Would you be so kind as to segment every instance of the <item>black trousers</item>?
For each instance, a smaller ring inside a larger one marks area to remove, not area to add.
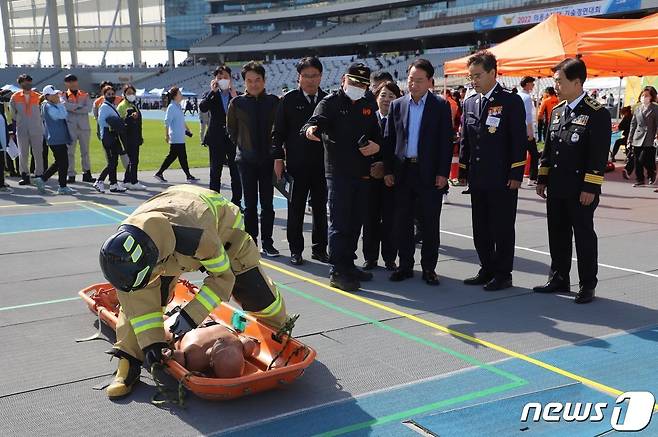
[[[129,164],[125,170],[124,179],[124,183],[129,183],[136,184],[138,181],[138,169],[139,161],[140,145],[127,143],[126,146],[126,153],[129,159]]]
[[[208,147],[210,162],[210,183],[209,188],[220,193],[221,185],[221,178],[223,167],[226,163],[230,171],[232,195],[231,202],[238,206],[242,205],[242,185],[239,170],[235,160],[236,153],[235,146],[221,145],[209,145]]]
[[[349,275],[354,271],[355,267],[354,263],[360,231],[365,217],[367,190],[367,180],[357,177],[338,175],[327,176],[327,184],[329,195],[329,214],[330,218],[329,229],[329,241],[330,273],[337,273]]]
[[[634,147],[635,163],[635,170],[636,178],[638,183],[645,183],[645,169],[648,178],[652,180],[656,179],[656,148],[650,146],[648,147]]]
[[[394,190],[395,204],[395,228],[397,232],[396,246],[398,250],[400,270],[413,270],[414,264],[415,243],[414,238],[414,208],[418,205],[417,213],[422,237],[421,264],[423,271],[435,271],[438,260],[438,251],[440,242],[439,231],[439,223],[442,205],[442,197],[444,190],[439,190],[433,185],[423,184],[420,179],[420,171],[418,165],[413,163],[405,163],[401,175],[397,178]]]
[[[122,151],[117,138],[103,138],[103,147],[106,157],[106,167],[101,172],[97,180],[103,182],[107,176],[111,185],[117,184],[117,170],[119,154]]]
[[[371,179],[368,182],[366,215],[363,227],[363,235],[362,239],[363,247],[363,254],[366,261],[378,261],[381,246],[381,254],[385,263],[394,263],[397,256],[397,251],[394,238],[395,232],[394,222],[395,218],[395,195],[394,188],[386,187],[383,180]]]
[[[328,239],[327,206],[328,193],[327,184],[323,168],[316,169],[310,168],[303,171],[294,172],[291,198],[288,204],[287,227],[287,238],[291,254],[302,254],[304,249],[304,242],[303,231],[305,211],[309,193],[313,219],[312,234],[312,253],[326,253]]]
[[[181,167],[187,177],[191,176],[189,169],[187,157],[185,143],[180,143],[178,144],[170,144],[170,149],[168,154],[165,158],[157,174],[162,175],[165,170],[177,159],[178,159]]]
[[[0,187],[4,187],[5,185],[5,174],[4,176],[5,168],[5,164],[6,152],[0,151]]]
[[[5,165],[5,169],[12,175],[14,176],[18,174],[18,168],[19,170],[18,162],[18,158],[15,159],[17,160],[12,160],[7,152],[3,152],[2,155],[3,155],[3,159],[2,159]]]
[[[518,190],[502,189],[488,191],[471,189],[472,217],[474,244],[479,257],[482,271],[485,275],[492,275],[502,280],[510,278],[513,268],[515,237],[515,226],[518,198]]]
[[[617,154],[619,150],[622,145],[626,145],[626,138],[618,138],[615,142],[612,149],[611,156],[612,159],[615,159]]]
[[[538,151],[536,140],[533,138],[532,140],[528,140],[528,144],[527,148],[530,155],[530,170],[529,179],[535,181],[537,180],[538,176],[538,171],[539,161],[540,155]]]
[[[545,139],[547,137],[545,136],[546,130],[546,122],[544,119],[540,119],[539,121],[538,119],[538,125],[537,130],[538,140],[541,141]]]
[[[260,232],[263,245],[272,245],[273,241],[272,236],[274,219],[275,215],[273,207],[273,160],[267,159],[258,164],[243,162],[238,163],[244,193],[245,209],[244,213],[245,227],[246,232],[250,235],[257,244],[259,234],[258,215],[258,205],[260,202]]]
[[[558,273],[565,278],[569,278],[572,261],[572,237],[575,237],[579,282],[581,286],[592,289],[596,287],[598,267],[597,236],[594,228],[593,217],[599,202],[598,194],[591,205],[585,207],[579,202],[579,197],[559,198],[550,195],[550,186],[547,201],[547,213],[550,251],[551,255],[551,270]]]
[[[58,182],[60,187],[67,187],[68,161],[68,147],[65,143],[64,145],[51,145],[50,148],[52,151],[54,156],[55,162],[46,169],[42,177],[43,181],[46,181],[56,173],[58,173]]]

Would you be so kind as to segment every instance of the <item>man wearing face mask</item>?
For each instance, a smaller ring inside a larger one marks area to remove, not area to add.
[[[224,164],[228,165],[231,177],[232,201],[236,206],[241,207],[242,195],[242,186],[239,171],[235,161],[236,153],[236,147],[229,138],[226,128],[226,121],[229,103],[237,94],[232,84],[231,69],[225,65],[221,65],[214,71],[214,78],[210,84],[210,90],[202,99],[199,105],[200,113],[210,113],[210,119],[207,130],[202,138],[202,144],[208,147],[210,162],[210,183],[209,188],[219,193],[221,186],[221,175]]]
[[[356,268],[354,261],[360,229],[364,221],[367,192],[372,156],[379,153],[382,137],[376,113],[371,102],[364,98],[370,82],[370,69],[362,63],[353,63],[343,77],[342,87],[326,97],[318,104],[313,115],[299,132],[311,141],[322,141],[325,151],[325,172],[329,193],[330,224],[329,229],[329,243],[330,285],[348,291],[359,290],[361,281],[372,280],[372,274]]]

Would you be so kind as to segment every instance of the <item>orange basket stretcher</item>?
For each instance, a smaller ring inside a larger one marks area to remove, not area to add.
[[[194,374],[172,359],[166,360],[165,369],[171,376],[180,382],[189,390],[199,397],[212,400],[227,400],[272,389],[291,383],[302,375],[307,367],[314,361],[316,354],[314,350],[293,338],[277,338],[276,331],[260,322],[250,315],[223,302],[212,314],[220,322],[230,327],[236,327],[246,335],[257,339],[260,343],[260,352],[258,356],[247,359],[245,370],[242,376],[234,378],[221,378],[201,376]],[[78,293],[94,314],[107,325],[116,330],[119,306],[115,288],[110,283],[102,283],[87,287]],[[178,305],[182,307],[194,297],[199,288],[185,280],[179,280],[176,286],[173,300],[168,306],[168,310]],[[277,356],[276,365],[267,370]]]

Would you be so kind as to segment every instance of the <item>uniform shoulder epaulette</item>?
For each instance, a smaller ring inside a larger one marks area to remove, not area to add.
[[[568,102],[565,100],[560,101],[558,104],[557,103],[554,107],[554,109],[558,108],[566,104]]]
[[[585,96],[584,99],[585,104],[586,104],[590,107],[595,110],[599,110],[603,108],[603,106],[596,100],[589,96]]]

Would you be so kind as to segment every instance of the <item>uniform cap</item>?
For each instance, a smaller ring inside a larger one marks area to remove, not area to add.
[[[364,85],[370,86],[371,69],[364,64],[359,62],[360,63],[354,63],[349,67],[346,75],[349,79]]]

